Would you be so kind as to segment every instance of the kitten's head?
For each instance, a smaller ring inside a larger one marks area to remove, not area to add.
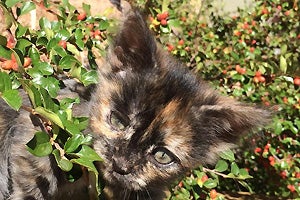
[[[102,173],[109,184],[116,184],[121,187],[130,190],[141,190],[168,185],[179,176],[201,164],[212,163],[215,159],[215,153],[231,146],[241,134],[264,123],[268,117],[268,112],[238,102],[230,98],[219,95],[205,83],[200,80],[183,66],[174,60],[159,48],[141,16],[138,12],[130,10],[117,37],[109,52],[106,64],[99,68],[99,84],[92,98],[91,117],[91,128],[95,135],[94,149],[104,158]]]

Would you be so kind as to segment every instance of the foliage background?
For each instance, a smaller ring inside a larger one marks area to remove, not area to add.
[[[250,134],[241,141],[241,148],[232,152],[225,152],[215,166],[203,166],[188,174],[186,178],[173,187],[171,199],[224,199],[227,192],[249,191],[253,193],[292,199],[300,199],[300,139],[299,135],[300,123],[300,55],[299,0],[280,0],[256,1],[252,9],[240,10],[235,16],[217,15],[211,1],[201,1],[201,6],[195,7],[192,1],[158,0],[138,0],[130,2],[143,9],[149,18],[149,25],[166,50],[183,61],[194,72],[199,74],[221,92],[244,101],[267,107],[274,112],[273,123],[257,133]],[[116,23],[102,13],[98,15],[91,15],[91,7],[85,3],[80,10],[65,0],[58,4],[48,1],[42,1],[2,0],[0,5],[3,13],[5,25],[3,33],[0,37],[0,59],[1,63],[0,82],[0,96],[14,109],[24,109],[39,116],[45,125],[45,131],[36,134],[35,139],[39,142],[35,145],[28,143],[28,150],[38,156],[53,154],[59,166],[69,174],[72,182],[81,173],[76,166],[84,166],[89,171],[97,175],[93,162],[101,160],[89,146],[92,137],[82,133],[87,124],[87,118],[80,118],[72,116],[72,106],[80,102],[78,98],[69,98],[59,99],[58,93],[63,89],[63,81],[68,78],[72,78],[86,86],[97,82],[96,70],[98,58],[102,58]],[[19,17],[24,15],[40,7],[55,16],[57,20],[39,19],[39,30],[33,30],[20,23]],[[32,102],[32,107],[23,107],[18,88],[24,88]]]

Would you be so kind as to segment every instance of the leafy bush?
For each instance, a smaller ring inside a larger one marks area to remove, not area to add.
[[[60,5],[45,1],[40,4],[30,1],[11,1],[7,0],[0,3],[4,15],[6,27],[5,36],[1,35],[0,40],[1,69],[0,74],[0,96],[15,110],[23,109],[39,117],[43,123],[45,131],[37,132],[32,140],[27,143],[28,151],[37,156],[45,156],[53,154],[59,167],[68,173],[72,182],[82,173],[80,168],[73,166],[82,166],[96,175],[98,174],[93,162],[102,160],[90,146],[92,138],[90,135],[82,133],[88,125],[88,119],[84,117],[74,117],[72,113],[72,106],[80,102],[79,98],[61,98],[58,94],[64,87],[63,79],[72,78],[87,86],[97,82],[96,66],[96,57],[94,52],[100,53],[104,51],[107,29],[110,25],[110,21],[104,17],[90,17],[90,6],[85,3],[81,14],[66,0]],[[19,22],[19,17],[37,8],[51,12],[58,20],[50,21],[43,16],[39,21],[40,30],[31,30]],[[18,88],[24,88],[33,106],[28,108],[22,104],[22,100]],[[88,58],[88,63],[82,63],[84,59],[83,54]],[[89,68],[84,67],[88,64]]]
[[[201,2],[184,0],[180,1],[163,0],[159,1],[150,0],[146,2],[141,0],[133,2],[144,7],[148,13],[150,26],[165,49],[186,63],[190,69],[212,83],[219,91],[245,101],[262,104],[275,112],[272,125],[259,133],[250,135],[244,138],[242,148],[234,154],[230,151],[223,153],[215,166],[203,166],[188,174],[186,178],[173,187],[171,199],[224,199],[224,196],[216,191],[237,191],[235,182],[239,182],[247,190],[268,195],[293,198],[300,198],[300,143],[299,137],[300,121],[299,117],[300,101],[300,63],[299,2],[291,0],[286,1],[280,0],[256,1],[252,10],[239,10],[237,15],[233,17],[215,15],[210,1],[202,1],[201,7],[197,6]],[[36,146],[30,140],[27,145],[29,151],[38,156],[53,154],[59,166],[70,175],[70,180],[75,180],[79,172],[75,166],[81,166],[98,175],[92,161],[102,160],[89,146],[92,138],[81,133],[87,127],[87,119],[72,116],[72,106],[80,102],[78,98],[69,98],[59,99],[58,93],[63,89],[63,79],[72,78],[87,86],[97,82],[96,70],[96,58],[103,56],[113,22],[104,17],[94,17],[90,15],[90,7],[84,3],[80,13],[66,0],[60,6],[46,1],[42,4],[37,4],[32,1],[19,1],[7,0],[0,3],[5,19],[6,32],[0,36],[0,96],[13,108],[17,110],[21,108],[39,116],[45,125],[45,132],[39,132],[35,134]],[[20,17],[37,7],[50,11],[59,19],[52,22],[42,17],[39,21],[40,31],[32,30],[18,22]],[[23,106],[18,88],[23,88],[27,93],[32,103],[32,107]],[[86,59],[88,63],[82,63]]]
[[[153,1],[148,8],[150,15],[151,27],[167,50],[184,61],[194,71],[199,73],[203,78],[212,82],[214,86],[224,93],[228,94],[245,101],[261,104],[274,111],[274,118],[270,128],[263,130],[258,134],[254,134],[244,138],[243,149],[237,153],[238,158],[234,163],[232,159],[226,166],[224,160],[220,160],[213,170],[204,169],[197,170],[182,182],[174,191],[175,199],[186,199],[191,198],[196,199],[200,196],[211,195],[208,190],[203,190],[203,186],[208,189],[214,188],[218,185],[218,190],[236,190],[231,178],[240,179],[236,175],[248,175],[245,170],[249,171],[253,178],[241,183],[250,191],[263,194],[294,198],[299,197],[300,193],[300,156],[299,152],[300,148],[299,138],[300,122],[299,116],[300,102],[300,77],[300,57],[299,2],[290,0],[286,1],[278,0],[256,1],[252,10],[239,10],[235,17],[215,15],[210,1],[203,2],[201,10],[193,10],[193,6],[187,1],[180,2],[163,0],[158,3]],[[207,179],[207,171],[214,183],[203,181]],[[220,174],[224,169],[225,173],[228,167],[229,175]],[[162,15],[167,16],[166,21],[162,21]],[[237,167],[243,166],[244,170]]]

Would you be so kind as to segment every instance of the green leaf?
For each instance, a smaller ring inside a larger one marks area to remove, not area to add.
[[[53,112],[42,107],[38,107],[34,109],[34,112],[49,120],[57,125],[61,128],[64,129],[63,123],[62,122],[58,115]]]
[[[18,26],[16,30],[16,37],[19,37],[17,38],[21,37],[27,32],[28,28],[29,27],[25,27],[20,24],[18,24]]]
[[[109,26],[109,22],[106,20],[101,20],[99,23],[99,28],[101,31],[106,30]]]
[[[20,95],[18,90],[6,90],[2,93],[2,97],[6,103],[15,110],[19,110],[20,106],[21,108],[22,103],[22,99]]]
[[[19,39],[16,45],[16,48],[20,50],[24,55],[25,53],[25,48],[31,46],[32,44],[31,42],[26,39]]]
[[[29,51],[29,55],[32,61],[32,64],[35,65],[35,64],[40,62],[40,56],[39,52],[36,48],[32,46],[33,47],[30,47]]]
[[[223,172],[227,170],[228,169],[228,165],[226,161],[222,160],[219,160],[216,165],[215,167],[215,171],[216,170],[219,172]]]
[[[222,152],[220,152],[219,156],[224,159],[227,160],[229,160],[231,162],[235,160],[235,157],[233,152],[229,149],[227,150],[226,150]]]
[[[50,138],[47,133],[43,132],[36,132],[34,136],[26,145],[29,152],[36,156],[41,157],[46,156],[50,154],[51,154],[52,150],[52,146],[50,142]]]
[[[73,122],[67,120],[63,122],[66,130],[72,135],[80,134],[80,130],[79,129]]]
[[[61,31],[60,29],[58,33],[56,33],[55,37],[60,39],[61,40],[67,41],[70,37],[71,36],[70,32],[66,29],[62,29]],[[78,30],[80,29],[75,29]]]
[[[24,3],[23,4],[20,11],[20,15],[23,15],[28,13],[36,8],[35,3],[34,3],[30,1],[27,1]]]
[[[18,3],[19,2],[21,2],[21,0],[6,0],[5,3],[8,8],[12,7]]]
[[[12,89],[12,85],[9,75],[7,73],[3,72],[0,71],[0,92],[3,92],[7,90],[11,90]]]
[[[76,29],[75,34],[76,44],[82,51],[84,47],[84,44],[83,40],[84,36],[81,29]]]
[[[73,154],[75,155],[83,159],[84,159],[88,160],[92,162],[93,161],[102,161],[101,157],[90,147],[86,145],[82,145],[81,149],[76,153]]]
[[[53,154],[58,165],[62,170],[67,172],[71,170],[73,167],[73,163],[66,158],[61,156],[60,153],[61,152],[57,149],[56,149],[54,150],[53,150],[52,154]]]
[[[74,57],[70,55],[67,55],[61,59],[59,63],[59,67],[62,69],[70,69],[75,66],[80,66],[80,62]]]
[[[93,165],[93,161],[90,160],[85,158],[79,158],[77,159],[72,159],[71,162],[78,164],[85,167],[90,171],[94,172],[97,176],[98,174],[98,172],[94,164]]]
[[[280,58],[280,70],[284,73],[286,73],[287,69],[287,62],[283,55],[281,55]]]
[[[218,184],[216,180],[209,178],[209,179],[205,181],[203,185],[207,188],[210,189],[215,188]]]
[[[38,62],[40,63],[36,63],[34,67],[36,67],[36,69],[37,69],[44,75],[52,75],[54,71],[52,66],[47,62]]]
[[[85,73],[83,73],[80,80],[81,80],[81,82],[85,85],[83,86],[88,86],[88,85],[97,83],[98,81],[98,76],[96,71],[94,70],[90,70],[92,71],[89,71]]]
[[[5,46],[7,45],[7,38],[4,36],[0,35],[0,45]]]
[[[39,37],[36,42],[36,46],[37,45],[47,46],[48,42],[48,39],[46,37],[42,36],[43,37]]]
[[[238,165],[234,162],[232,163],[231,164],[231,173],[235,175],[238,175],[239,173],[239,169]]]
[[[0,53],[1,57],[8,59],[11,59],[11,55],[12,51],[9,49],[5,47],[0,45]]]
[[[81,134],[76,134],[74,135],[70,138],[69,138],[65,144],[64,149],[66,153],[70,153],[75,151],[84,141],[84,136]]]
[[[35,86],[29,84],[23,83],[23,87],[28,95],[33,105],[33,108],[35,108],[39,106],[42,106],[42,101],[40,92],[39,92]]]
[[[56,78],[52,77],[41,77],[43,76],[35,78],[34,77],[33,82],[37,85],[38,85],[43,88],[46,89],[51,97],[54,98],[57,96],[57,93],[60,88],[59,87],[59,82]]]

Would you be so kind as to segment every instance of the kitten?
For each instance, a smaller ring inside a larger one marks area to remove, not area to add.
[[[93,132],[94,140],[93,147],[105,161],[96,164],[105,181],[104,198],[113,200],[152,199],[159,200],[166,197],[165,192],[171,183],[182,176],[188,171],[202,164],[214,163],[217,153],[232,146],[242,133],[265,123],[269,116],[269,112],[236,101],[231,98],[219,95],[205,83],[166,53],[157,45],[147,26],[139,12],[133,9],[123,9],[125,17],[122,27],[108,53],[106,63],[99,67],[99,83],[96,88],[91,94],[91,99],[89,103],[90,124],[89,131]],[[35,132],[41,130],[37,118],[24,111],[15,112],[0,100],[0,199],[9,199],[13,200],[24,199],[73,199],[92,199],[88,195],[88,184],[82,178],[73,183],[69,183],[51,156],[38,158],[26,151],[25,144],[31,139]],[[86,105],[81,108],[83,114],[86,110]]]

